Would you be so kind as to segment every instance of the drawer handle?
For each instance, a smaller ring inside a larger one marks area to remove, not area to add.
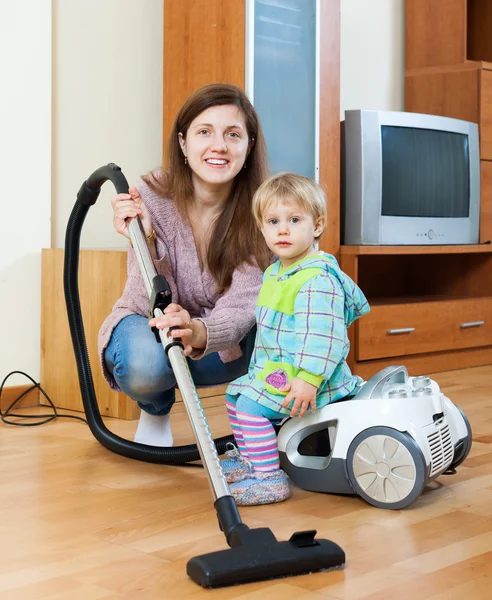
[[[391,329],[386,332],[390,335],[395,335],[409,333],[410,333],[416,330],[415,329],[414,327],[408,327],[410,328]]]
[[[467,328],[477,327],[481,326],[485,324],[485,321],[481,320],[482,321],[468,322],[460,324],[460,328],[466,329]]]

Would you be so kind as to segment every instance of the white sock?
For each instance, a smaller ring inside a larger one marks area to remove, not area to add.
[[[164,415],[151,415],[142,410],[136,432],[134,437],[134,441],[142,444],[154,446],[167,447],[173,446],[173,438],[170,423],[170,414]]]

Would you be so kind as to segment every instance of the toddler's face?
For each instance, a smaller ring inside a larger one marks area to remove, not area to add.
[[[303,208],[293,199],[288,202],[273,201],[265,210],[262,221],[262,231],[268,246],[273,253],[281,260],[283,267],[288,267],[312,252],[315,238],[321,233],[323,226],[323,219],[321,218],[314,222],[313,216]]]

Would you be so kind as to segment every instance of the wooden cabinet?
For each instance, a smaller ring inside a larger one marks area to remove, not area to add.
[[[372,311],[354,323],[349,330],[351,345],[349,364],[356,374],[366,378],[381,368],[393,364],[405,364],[411,374],[427,374],[440,371],[492,363],[492,244],[483,245],[419,247],[415,246],[383,247],[365,246],[341,246],[340,259],[342,269],[357,282],[366,295]]]
[[[480,139],[481,177],[480,243],[490,241],[492,237],[492,182],[491,178],[492,160],[492,63],[471,63],[460,67],[432,68],[406,73],[405,106],[406,110],[419,113],[440,115],[478,123]]]
[[[445,116],[478,123],[480,127],[480,146],[481,160],[492,160],[492,63],[481,63],[482,67],[470,66],[459,69],[420,71],[416,73],[407,73],[405,93],[405,107],[407,111]]]
[[[480,136],[481,180],[480,245],[420,247],[341,247],[341,267],[360,285],[372,307],[371,313],[356,322],[349,332],[352,345],[349,361],[355,372],[365,378],[389,364],[405,364],[411,373],[420,374],[492,363],[492,150],[492,3],[484,0],[406,0],[406,48],[405,111],[445,116],[478,123]]]
[[[407,71],[431,67],[440,67],[462,65],[469,61],[492,61],[492,3],[488,0],[406,0],[405,5],[406,31],[406,67]]]
[[[481,193],[480,242],[490,241],[492,229],[492,183],[490,177],[492,162],[492,37],[490,33],[492,25],[492,2],[485,0],[406,0],[406,50],[405,111],[439,115],[475,122],[479,125],[481,169]]]

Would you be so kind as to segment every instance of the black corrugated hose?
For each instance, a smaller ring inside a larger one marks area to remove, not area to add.
[[[105,181],[110,180],[115,186],[117,193],[128,193],[128,184],[119,167],[110,164],[95,171],[81,187],[67,225],[65,241],[64,276],[64,291],[71,336],[77,365],[79,383],[87,422],[94,437],[109,450],[126,457],[148,462],[172,465],[178,465],[200,460],[196,444],[166,448],[145,445],[127,440],[111,432],[105,425],[101,417],[96,397],[86,342],[78,288],[78,275],[80,236],[83,224],[90,207],[94,204]],[[232,436],[226,436],[214,440],[219,455],[224,453],[228,442],[234,441]]]

